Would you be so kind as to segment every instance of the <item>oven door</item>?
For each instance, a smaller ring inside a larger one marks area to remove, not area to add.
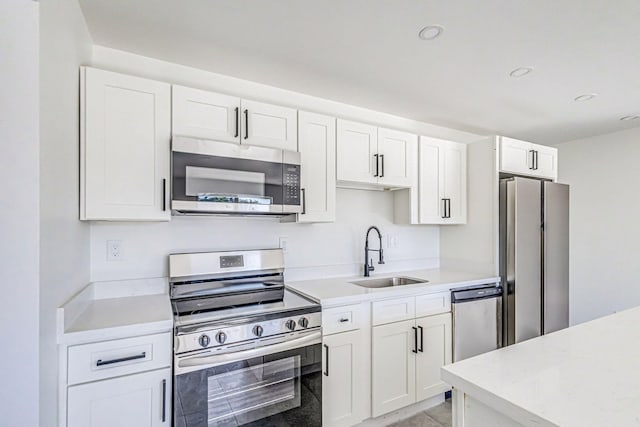
[[[182,213],[234,213],[257,214],[281,214],[300,210],[299,179],[300,174],[299,153],[295,153],[271,148],[238,145],[238,144],[181,137],[175,137],[172,142],[172,210]]]
[[[176,356],[174,390],[174,427],[237,426],[321,426],[322,367],[321,332],[315,331],[310,333],[297,333],[296,338],[283,341],[283,337],[271,339],[276,343],[237,351],[232,348],[222,349],[221,355],[212,350],[189,356]]]

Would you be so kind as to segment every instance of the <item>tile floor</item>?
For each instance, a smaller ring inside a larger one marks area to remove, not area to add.
[[[445,402],[428,410],[417,413],[411,417],[393,424],[387,427],[452,427],[451,404],[451,399],[447,399]]]

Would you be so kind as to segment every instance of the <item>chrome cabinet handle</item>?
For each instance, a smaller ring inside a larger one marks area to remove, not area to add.
[[[535,161],[534,166],[534,170],[538,170],[538,152],[536,149],[534,152],[534,159]]]
[[[163,423],[166,421],[166,379],[163,379],[162,382],[162,417],[161,419]]]
[[[305,215],[306,213],[306,190],[305,188],[301,188],[302,202],[302,213],[300,214]]]
[[[141,354],[137,355],[119,358],[103,361],[102,359],[98,359],[96,362],[96,366],[101,366],[113,364],[122,362],[135,360],[140,359],[144,359],[146,356],[146,352],[142,352]]]
[[[329,376],[329,349],[328,345],[324,344],[326,360],[326,368],[324,374],[325,376]]]
[[[378,154],[374,154],[376,166],[376,174],[375,172],[374,177],[379,177],[379,156]]]
[[[531,166],[527,167],[531,170],[534,170],[535,160],[535,150],[529,150],[529,152],[531,156]]]

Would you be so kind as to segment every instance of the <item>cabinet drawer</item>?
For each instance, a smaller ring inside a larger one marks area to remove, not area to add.
[[[430,294],[415,297],[416,311],[416,317],[420,317],[430,315],[448,312],[451,310],[450,292]]]
[[[363,323],[363,309],[360,304],[352,305],[323,309],[322,314],[322,319],[323,335],[329,335],[335,333],[344,332],[361,328]]]
[[[80,345],[69,347],[68,352],[68,385],[98,380],[171,366],[172,350],[172,333],[167,333]]]
[[[401,298],[372,302],[372,324],[377,325],[410,319],[415,318],[415,297],[404,297],[406,298]]]

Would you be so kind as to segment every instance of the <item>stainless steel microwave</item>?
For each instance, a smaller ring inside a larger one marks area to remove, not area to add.
[[[291,151],[184,137],[173,137],[171,163],[172,171],[172,210],[179,214],[230,214],[253,215],[285,215],[302,212],[300,181],[300,153]]]

